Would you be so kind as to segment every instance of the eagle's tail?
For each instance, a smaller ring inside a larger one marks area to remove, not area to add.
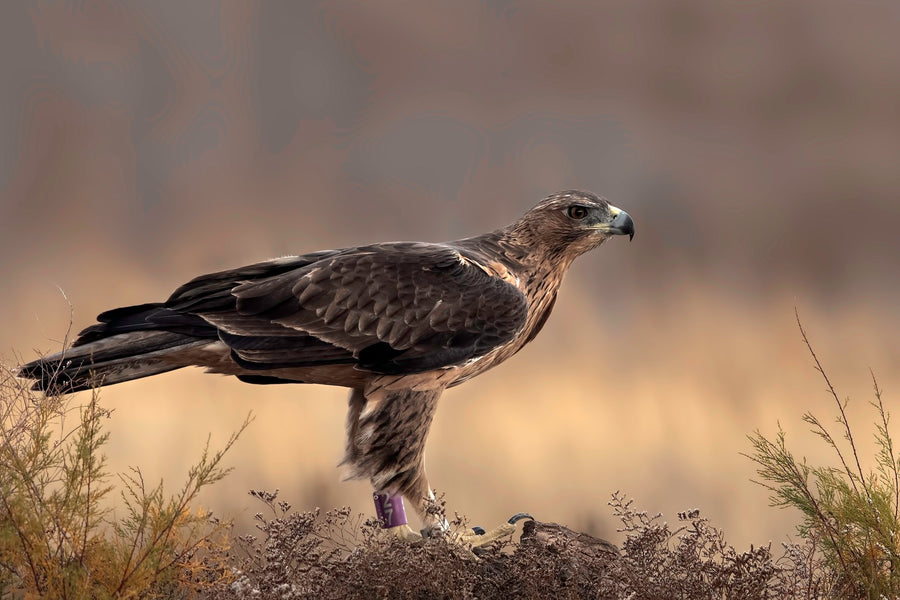
[[[17,377],[36,380],[31,389],[53,393],[69,393],[136,379],[178,369],[191,363],[179,360],[186,350],[210,343],[210,327],[206,322],[199,323],[190,321],[191,317],[180,316],[157,303],[116,309],[102,314],[97,318],[101,322],[82,331],[72,346],[58,353],[49,355],[19,367]]]

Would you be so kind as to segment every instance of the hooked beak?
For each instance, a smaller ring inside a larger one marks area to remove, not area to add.
[[[628,213],[611,205],[609,207],[610,213],[613,217],[613,219],[609,225],[609,231],[614,234],[621,235],[628,235],[630,240],[632,240],[635,232],[633,219],[631,217]]]

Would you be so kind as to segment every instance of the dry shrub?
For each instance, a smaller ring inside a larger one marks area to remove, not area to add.
[[[815,554],[815,546],[809,543],[801,545],[784,544],[781,557],[773,556],[770,546],[756,547],[740,553],[726,542],[723,532],[714,527],[695,509],[678,514],[678,527],[673,531],[660,515],[651,516],[632,507],[632,503],[616,492],[610,505],[624,526],[622,530],[626,535],[621,558],[615,565],[611,575],[618,581],[621,596],[644,600],[727,598],[736,600],[769,599],[813,600],[827,597],[832,587],[829,574]]]
[[[277,492],[250,492],[267,506],[269,515],[257,514],[259,536],[242,536],[239,541],[245,555],[235,566],[235,581],[213,588],[210,597],[232,599],[269,598],[285,600],[358,598],[437,599],[563,598],[656,600],[729,598],[736,599],[787,598],[809,600],[823,598],[830,587],[811,547],[786,545],[782,557],[775,559],[768,546],[739,553],[726,543],[723,535],[695,511],[679,514],[679,527],[673,531],[659,518],[637,510],[617,492],[610,503],[626,537],[620,552],[607,543],[553,524],[529,523],[519,544],[508,540],[480,550],[477,559],[470,551],[445,539],[428,539],[419,544],[408,544],[383,531],[377,521],[351,515],[349,509],[295,513],[288,504],[277,500]],[[466,527],[458,516],[451,524],[451,530]]]
[[[105,468],[104,445],[109,436],[102,428],[111,411],[101,407],[96,389],[84,405],[75,404],[73,396],[36,393],[9,368],[0,364],[0,597],[93,598],[184,597],[231,574],[224,564],[228,543],[225,526],[205,511],[190,509],[201,489],[222,479],[229,471],[221,466],[223,456],[249,423],[249,418],[218,452],[210,452],[208,442],[199,460],[190,469],[184,485],[173,494],[165,493],[163,483],[147,485],[139,468],[119,476],[123,517],[117,517],[106,500],[115,489]]]

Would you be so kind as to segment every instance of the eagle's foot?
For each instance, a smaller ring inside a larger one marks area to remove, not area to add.
[[[523,519],[534,519],[529,513],[516,513],[505,523],[489,531],[477,526],[466,532],[450,531],[450,525],[443,516],[437,519],[426,519],[426,524],[419,534],[408,527],[402,496],[376,492],[373,496],[375,502],[376,512],[383,526],[399,539],[410,544],[422,543],[425,538],[444,537],[450,541],[470,549],[481,548],[513,534],[516,530],[516,524]]]
[[[515,533],[518,521],[525,519],[534,519],[529,513],[519,513],[512,516],[508,521],[493,529],[486,531],[480,527],[473,527],[471,532],[464,533],[455,535],[456,541],[471,547],[473,549],[485,546]]]

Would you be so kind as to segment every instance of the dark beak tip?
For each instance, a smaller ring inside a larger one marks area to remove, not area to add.
[[[629,241],[633,240],[635,231],[633,219],[627,213],[623,211],[616,216],[611,225],[621,234],[629,236]]]

